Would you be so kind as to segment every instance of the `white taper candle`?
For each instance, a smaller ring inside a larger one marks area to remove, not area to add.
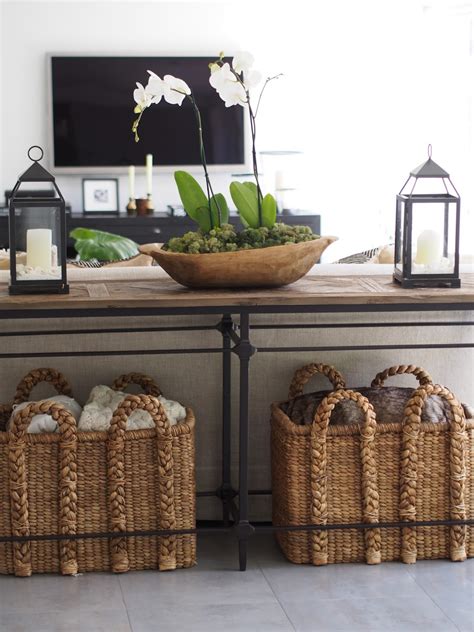
[[[153,155],[151,154],[147,154],[146,157],[146,170],[147,190],[147,194],[151,196],[152,194],[152,177],[153,159]]]
[[[129,198],[134,199],[135,197],[135,166],[130,164],[128,172],[129,180]]]

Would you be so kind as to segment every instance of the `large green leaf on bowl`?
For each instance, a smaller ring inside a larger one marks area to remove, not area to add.
[[[131,258],[139,253],[138,246],[134,241],[122,236],[97,230],[78,227],[70,232],[70,236],[75,240],[75,248],[79,255],[80,260],[87,261],[94,259],[101,261],[116,261]]]

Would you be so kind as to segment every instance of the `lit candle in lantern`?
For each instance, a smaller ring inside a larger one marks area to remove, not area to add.
[[[153,155],[151,154],[147,154],[146,157],[146,171],[147,189],[147,193],[151,198],[152,192],[152,177],[153,159]]]
[[[130,164],[128,172],[129,180],[129,198],[134,200],[135,196],[135,166]]]
[[[436,230],[426,230],[421,232],[417,241],[417,250],[415,259],[415,263],[430,266],[432,266],[440,264],[442,256],[442,241],[441,236]]]
[[[28,267],[36,268],[40,268],[46,272],[51,272],[52,256],[52,229],[29,229],[26,233],[26,263]]]

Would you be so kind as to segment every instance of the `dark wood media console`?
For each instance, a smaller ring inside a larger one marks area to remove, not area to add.
[[[181,236],[188,231],[196,230],[197,226],[188,216],[175,216],[162,212],[157,212],[149,216],[107,215],[103,214],[91,215],[85,215],[73,212],[67,215],[67,233],[77,227],[89,228],[118,234],[129,238],[140,244],[156,242],[165,242],[175,236]],[[279,214],[279,220],[291,225],[309,225],[315,234],[320,234],[320,215],[302,214]],[[8,212],[4,209],[0,214],[0,248],[8,248]],[[73,239],[68,238],[68,256],[75,256]],[[238,214],[231,214],[230,223],[236,225],[240,224]]]

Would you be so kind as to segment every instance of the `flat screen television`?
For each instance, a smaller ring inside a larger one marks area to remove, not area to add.
[[[153,154],[155,165],[165,167],[191,167],[201,165],[196,122],[190,102],[186,98],[181,106],[167,104],[164,99],[144,113],[140,126],[140,141],[136,144],[131,128],[135,116],[132,93],[138,81],[145,85],[148,79],[147,70],[152,70],[161,77],[169,73],[186,81],[193,91],[201,113],[207,161],[210,166],[226,167],[231,170],[245,165],[245,132],[244,109],[239,106],[227,108],[210,84],[208,64],[213,58],[197,57],[106,56],[72,56],[49,55],[50,91],[50,116],[54,169],[71,171],[100,170],[144,164],[147,152]]]

